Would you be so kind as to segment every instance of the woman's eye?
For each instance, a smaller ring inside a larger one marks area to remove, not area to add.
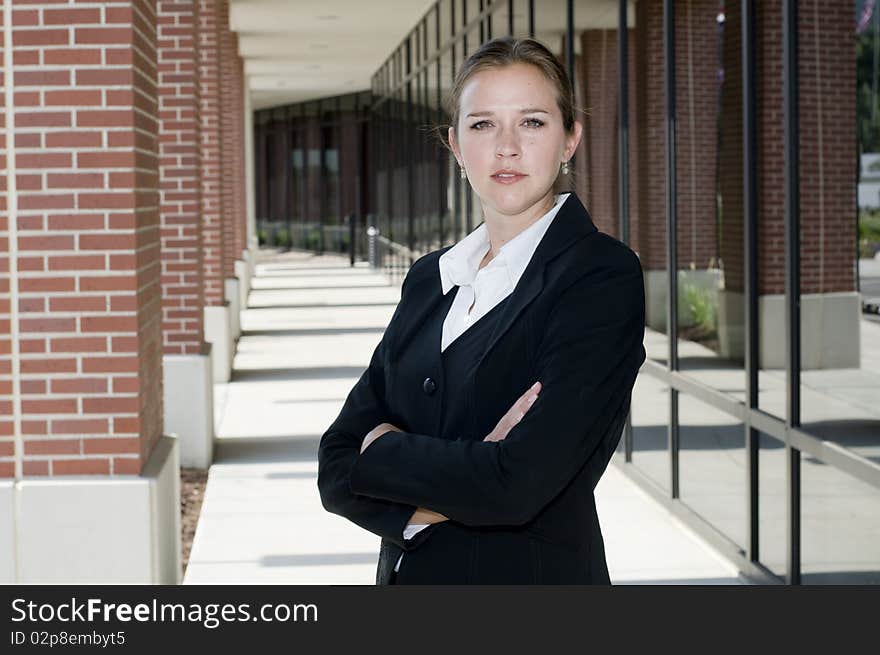
[[[472,125],[470,129],[480,130],[484,129],[489,125],[488,121],[478,121],[478,122]]]
[[[534,118],[530,118],[525,120],[525,124],[526,123],[528,127],[540,127],[544,125],[544,122],[538,119]]]

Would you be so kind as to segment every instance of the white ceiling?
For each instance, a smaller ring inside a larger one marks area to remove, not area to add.
[[[321,97],[369,89],[372,75],[433,4],[435,0],[232,0],[230,7],[230,26],[239,35],[239,53],[243,57],[254,110]]]
[[[243,59],[254,110],[328,96],[370,89],[370,78],[434,4],[435,0],[230,0],[230,25],[239,35],[239,52]],[[552,47],[560,44],[565,28],[565,0],[535,0],[536,37]],[[613,29],[617,26],[618,0],[575,0],[575,30],[602,28]],[[495,15],[499,28],[507,25],[507,2],[500,2]],[[514,17],[518,24],[523,25],[525,5],[522,0],[517,0]],[[634,10],[630,2],[629,21],[634,24]]]

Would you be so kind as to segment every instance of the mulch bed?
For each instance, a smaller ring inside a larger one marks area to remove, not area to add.
[[[188,564],[193,539],[197,525],[208,476],[208,469],[180,467],[180,490],[182,545],[182,564],[184,575]]]

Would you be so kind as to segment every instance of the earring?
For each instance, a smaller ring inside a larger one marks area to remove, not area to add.
[[[467,179],[467,175],[464,167],[462,165],[460,168],[460,177],[462,180]]]
[[[568,161],[563,161],[561,167],[561,174],[564,175],[568,175],[569,173],[569,166]]]

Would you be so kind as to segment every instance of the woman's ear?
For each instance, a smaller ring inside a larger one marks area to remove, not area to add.
[[[456,141],[455,133],[455,129],[452,125],[448,129],[448,141],[451,149],[459,165],[459,166],[463,166],[458,145]]]
[[[565,160],[567,161],[573,156],[578,146],[582,136],[582,124],[578,121],[574,121],[572,133],[566,137]]]

